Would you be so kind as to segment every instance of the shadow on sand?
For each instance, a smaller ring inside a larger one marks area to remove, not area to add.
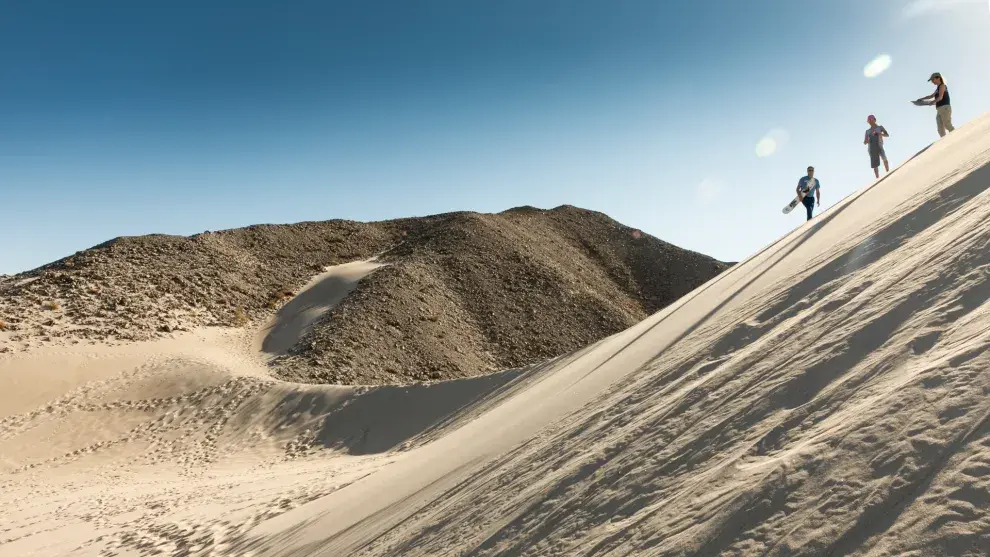
[[[285,385],[276,387],[270,395],[278,398],[262,418],[269,431],[296,430],[306,426],[313,434],[312,445],[342,451],[352,455],[364,455],[382,453],[399,448],[409,442],[424,443],[441,436],[467,419],[494,407],[513,394],[540,380],[549,371],[580,357],[583,350],[568,356],[525,368],[504,371],[490,375],[427,384],[395,385],[356,389],[351,387]]]

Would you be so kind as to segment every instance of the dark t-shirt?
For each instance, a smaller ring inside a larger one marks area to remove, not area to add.
[[[942,100],[935,103],[935,106],[938,107],[950,104],[949,91],[946,85],[944,92]],[[935,92],[935,98],[938,99],[938,86]]]

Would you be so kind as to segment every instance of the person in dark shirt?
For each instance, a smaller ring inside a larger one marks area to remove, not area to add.
[[[939,135],[944,137],[946,133],[954,130],[951,120],[951,108],[949,92],[945,83],[944,79],[939,72],[931,73],[929,81],[936,85],[936,91],[932,94],[918,99],[914,102],[929,105],[935,105],[936,109],[936,118],[937,128]]]
[[[878,125],[875,116],[871,114],[867,118],[870,128],[865,132],[863,145],[867,145],[871,161],[871,166],[875,173],[875,177],[879,178],[879,166],[881,159],[885,169],[885,173],[889,171],[889,166],[883,146],[884,141],[883,137],[890,137],[884,126]]]

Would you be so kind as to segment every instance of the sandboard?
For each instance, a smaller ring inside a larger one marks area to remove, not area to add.
[[[782,210],[783,214],[787,214],[797,206],[803,199],[805,195],[799,194],[787,205]]]

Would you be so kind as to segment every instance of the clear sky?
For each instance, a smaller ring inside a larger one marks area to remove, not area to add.
[[[940,70],[949,85],[957,127],[990,108],[990,11],[987,0],[490,0],[218,1],[5,0],[0,20],[0,217],[5,231],[0,247],[0,274],[24,271],[121,235],[156,233],[185,234],[256,224],[337,218],[376,220],[460,210],[494,212],[521,205],[550,208],[564,203],[594,209],[670,242],[726,260],[741,260],[803,221],[803,211],[781,214],[806,166],[813,164],[822,183],[823,208],[873,180],[862,138],[867,114],[874,112],[891,133],[885,148],[894,166],[937,138],[933,107],[915,108],[909,101],[932,92],[928,74]],[[867,63],[883,53],[891,57],[889,69],[871,79],[863,75]],[[760,157],[755,148],[767,133],[779,140],[775,153]]]

